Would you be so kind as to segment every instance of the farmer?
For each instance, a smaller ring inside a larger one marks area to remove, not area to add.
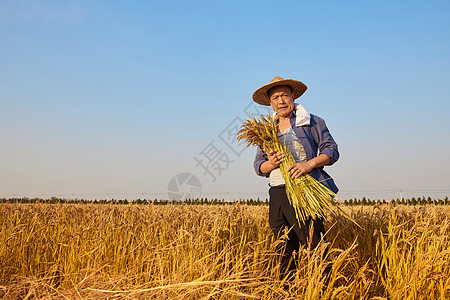
[[[286,145],[292,154],[296,162],[288,168],[289,175],[293,178],[297,178],[304,174],[309,174],[332,191],[336,193],[338,189],[334,182],[322,168],[327,165],[332,165],[339,157],[338,148],[323,119],[309,113],[299,104],[293,102],[308,89],[302,82],[290,79],[284,79],[277,76],[269,83],[256,90],[253,95],[253,100],[260,105],[271,106],[276,113],[280,141]],[[293,207],[290,203],[286,193],[285,182],[281,174],[279,166],[286,154],[272,149],[268,154],[258,147],[254,163],[255,172],[261,176],[269,177],[269,194],[270,198],[269,207],[269,224],[276,239],[283,235],[283,229],[290,229],[285,247],[282,271],[295,270],[295,264],[291,261],[292,253],[299,250],[299,245],[307,247],[316,248],[325,233],[322,219],[308,220],[299,224]],[[310,237],[310,229],[312,225],[312,233]]]

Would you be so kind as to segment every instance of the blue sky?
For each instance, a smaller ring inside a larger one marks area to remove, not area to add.
[[[247,149],[237,156],[220,138],[221,133],[238,117],[245,117],[245,108],[250,104],[253,91],[277,75],[303,81],[309,89],[298,101],[312,113],[323,117],[340,148],[341,159],[326,170],[335,178],[344,199],[364,196],[375,199],[400,197],[400,189],[405,197],[430,196],[440,198],[450,195],[450,120],[450,4],[446,1],[280,1],[151,1],[2,1],[0,6],[0,197],[22,196],[96,198],[167,198],[168,184],[175,175],[186,172],[200,179],[203,197],[214,198],[267,197],[267,180],[256,176],[252,168],[254,149]],[[210,169],[216,181],[196,164],[195,158],[201,158],[209,144],[220,152],[222,171]]]

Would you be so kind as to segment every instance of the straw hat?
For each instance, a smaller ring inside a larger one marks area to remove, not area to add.
[[[255,102],[262,105],[269,106],[270,104],[270,100],[268,95],[268,91],[272,88],[276,86],[280,86],[285,85],[291,87],[294,94],[294,99],[299,97],[307,90],[307,86],[301,82],[296,80],[290,79],[284,79],[276,75],[269,84],[264,85],[258,89],[254,92],[252,97]]]

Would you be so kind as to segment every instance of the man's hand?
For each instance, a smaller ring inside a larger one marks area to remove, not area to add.
[[[269,162],[276,168],[279,167],[279,166],[283,160],[283,159],[285,156],[286,155],[282,152],[278,152],[277,150],[273,149],[267,153]]]
[[[268,157],[268,160],[264,162],[260,165],[260,171],[265,174],[269,173],[275,169],[278,168],[282,161],[285,156],[286,155],[282,152],[278,152],[277,150],[272,150],[267,153]]]
[[[292,179],[297,178],[299,178],[301,175],[306,174],[310,172],[314,169],[314,165],[309,161],[307,162],[303,162],[295,163],[288,167],[287,171],[288,171],[290,176]]]

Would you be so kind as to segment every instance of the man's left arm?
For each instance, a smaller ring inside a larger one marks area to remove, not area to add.
[[[311,129],[311,134],[318,146],[319,155],[324,154],[330,157],[330,162],[326,165],[331,165],[335,163],[339,159],[339,155],[338,146],[328,129],[325,122],[322,118],[315,116],[316,121],[315,125]]]
[[[310,160],[306,162],[301,162],[295,163],[289,167],[288,167],[287,171],[289,172],[291,178],[297,178],[304,174],[310,173],[314,168],[319,168],[327,165],[330,163],[331,159],[328,155],[322,153]]]

